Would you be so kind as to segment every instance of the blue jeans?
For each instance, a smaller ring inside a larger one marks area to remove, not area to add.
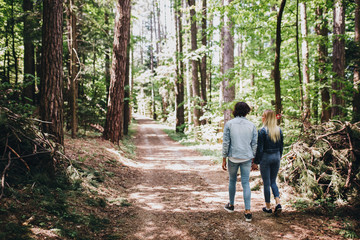
[[[243,189],[243,196],[245,204],[245,209],[250,211],[251,207],[251,192],[250,188],[249,181],[251,166],[251,160],[245,162],[239,163],[234,163],[229,160],[228,162],[229,180],[229,196],[230,204],[234,206],[234,202],[236,190],[237,173],[240,166],[241,176],[241,181]]]
[[[260,164],[260,170],[263,181],[265,202],[270,204],[270,187],[271,187],[274,197],[274,198],[279,197],[279,191],[276,182],[276,180],[280,165],[280,152],[275,152],[277,153],[264,153]]]

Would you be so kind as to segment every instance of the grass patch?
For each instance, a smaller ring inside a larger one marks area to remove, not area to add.
[[[135,135],[136,131],[136,124],[134,123],[132,123],[129,127],[128,133],[129,134],[124,136],[121,142],[123,143],[120,145],[119,146],[120,150],[125,153],[125,157],[132,159],[134,159],[136,156],[136,146],[134,142],[133,136]]]
[[[256,184],[253,188],[252,186],[251,191],[259,191],[260,190],[262,185],[260,184],[262,183],[260,183]]]
[[[176,141],[185,146],[193,146],[195,150],[204,156],[208,156],[211,157],[212,161],[218,164],[223,162],[222,161],[222,157],[221,146],[212,144],[204,143],[195,140],[187,136],[186,134],[182,133],[177,133],[176,131],[169,129],[163,129],[163,130],[172,140]]]
[[[108,201],[112,204],[116,204],[119,205],[123,207],[127,207],[131,206],[131,202],[130,204],[126,198],[118,197],[120,198],[113,199]]]
[[[169,129],[163,129],[164,132],[173,140],[179,142],[183,144],[189,143],[190,145],[191,141],[187,142],[188,138],[186,134],[182,133],[179,133],[173,130]]]

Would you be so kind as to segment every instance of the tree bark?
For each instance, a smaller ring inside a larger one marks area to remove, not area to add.
[[[345,41],[344,37],[345,31],[345,15],[344,4],[342,0],[334,0],[334,21],[333,30],[335,38],[333,44],[333,67],[332,69],[334,73],[333,81],[332,86],[333,90],[335,90],[332,96],[332,109],[331,116],[332,118],[344,116],[343,109],[345,105],[344,100],[342,96],[343,83],[345,75]]]
[[[154,39],[153,35],[157,32],[154,31],[155,21],[153,21],[153,19],[155,20],[155,13],[153,12],[151,12],[150,23],[151,40],[150,51],[150,67],[152,75],[154,75],[154,52],[153,43]],[[151,102],[152,116],[155,121],[157,119],[156,108],[155,100],[154,81],[152,77],[151,82]],[[156,39],[156,36],[155,37]]]
[[[303,84],[301,68],[300,54],[299,41],[299,0],[297,0],[296,11],[296,46],[297,52],[296,50],[297,56],[297,61],[298,71],[300,90],[300,96],[301,106],[300,111],[302,112],[304,108],[304,99],[303,88]]]
[[[194,125],[195,127],[200,125],[200,120],[201,112],[200,107],[201,109],[200,97],[201,99],[200,92],[198,74],[198,68],[199,64],[198,60],[193,59],[191,60],[192,66],[192,82],[193,94],[194,102],[193,119]],[[195,53],[197,49],[197,32],[196,19],[195,4],[195,0],[188,0],[188,2],[190,9],[191,32],[191,51]]]
[[[189,126],[192,122],[192,114],[191,110],[192,104],[191,100],[192,96],[191,86],[190,71],[190,60],[188,60],[186,64],[186,87],[187,93],[186,91],[187,97],[187,107],[188,119],[187,117],[188,124]]]
[[[200,70],[201,82],[201,101],[202,111],[205,111],[205,107],[207,103],[207,54],[203,52],[203,56],[201,60]],[[206,0],[202,0],[202,26],[201,37],[202,45],[205,49],[207,46],[207,12],[206,10],[207,6],[207,2]],[[201,123],[204,124],[206,123],[205,120]]]
[[[183,47],[182,24],[182,14],[180,9],[181,5],[181,0],[175,0],[175,21],[176,27],[175,25],[176,33],[176,81],[175,85],[176,101],[176,132],[184,132],[184,125],[185,121],[184,110],[184,75],[183,52]]]
[[[107,44],[107,40],[106,42],[105,51],[105,73],[106,91],[106,102],[108,102],[109,95],[110,79],[111,81],[110,70],[110,50]],[[108,11],[105,11],[105,16],[104,14],[105,21],[106,33],[108,37],[110,33],[109,24],[109,15]]]
[[[155,1],[157,0],[153,0],[152,3],[153,6],[151,7],[153,8],[152,15],[151,15],[153,19],[152,18],[153,22],[152,27],[154,32],[155,46],[156,53],[158,56],[159,52],[159,45],[157,39],[158,41],[157,32],[158,32],[157,29],[156,14],[157,12],[155,4],[156,5]]]
[[[353,84],[354,84],[353,105],[353,122],[357,122],[360,121],[360,93],[359,89],[360,79],[360,69],[359,64],[355,63],[354,75]],[[355,12],[355,42],[359,47],[360,43],[360,0],[355,0],[356,5]]]
[[[126,66],[125,81],[124,85],[125,87],[124,92],[125,90],[124,97],[124,135],[128,135],[129,126],[130,122],[130,85],[129,87],[130,81],[130,55],[131,45],[130,40],[129,38],[127,51]],[[129,25],[129,37],[130,39],[131,29],[131,24],[129,20],[130,27]]]
[[[223,60],[222,64],[223,66],[224,78],[222,83],[223,87],[223,103],[229,103],[235,100],[235,85],[231,83],[233,78],[234,58],[234,38],[232,32],[233,22],[232,24],[230,13],[225,11],[224,21],[225,25],[223,28],[224,39],[223,56]],[[224,124],[231,119],[231,114],[232,110],[228,108],[224,110]],[[224,0],[224,7],[231,5],[232,0]]]
[[[282,17],[286,2],[286,0],[282,0],[277,17],[276,39],[275,56],[273,76],[273,77],[275,85],[275,106],[276,114],[282,115],[281,114],[282,110],[281,95],[281,88],[280,83],[281,79],[280,66],[281,40],[282,42],[281,35],[281,25]],[[278,125],[280,122],[280,117],[278,120]]]
[[[12,44],[12,53],[14,61],[14,65],[15,79],[15,85],[19,84],[18,83],[18,58],[16,53],[15,42],[15,29],[14,31],[15,25],[14,7],[14,1],[11,1],[12,5],[11,16],[11,26]]]
[[[124,89],[127,60],[127,51],[129,39],[130,15],[130,0],[118,0],[116,6],[116,14],[114,32],[113,55],[111,74],[111,81],[110,85],[108,106],[103,137],[114,143],[118,144],[123,136],[123,124],[124,118],[123,114],[124,104]]]
[[[157,20],[158,28],[157,26],[158,37],[157,41],[158,47],[158,53],[161,52],[161,40],[162,42],[161,30],[160,13],[160,1],[157,1],[156,4],[157,16]]]
[[[32,39],[32,34],[33,30],[32,27],[33,21],[30,15],[33,10],[33,5],[31,0],[23,0],[23,10],[25,14],[24,21],[24,28],[23,32],[24,36],[23,38],[24,44],[24,80],[23,85],[24,83],[23,93],[24,99],[24,103],[33,104],[35,103],[35,64],[34,49],[34,45]]]
[[[68,0],[69,21],[68,28],[68,37],[69,59],[69,71],[70,89],[69,100],[71,120],[71,134],[72,138],[75,138],[77,133],[78,127],[77,109],[78,87],[77,80],[76,78],[78,73],[77,60],[78,45],[77,42],[77,20],[74,3],[74,0]]]
[[[330,97],[328,85],[328,79],[326,74],[327,72],[326,68],[328,55],[328,50],[327,46],[328,40],[328,33],[329,31],[327,27],[327,23],[326,14],[326,9],[321,6],[318,6],[316,12],[317,18],[320,20],[316,27],[316,31],[317,35],[321,38],[318,45],[319,58],[318,59],[318,76],[320,83],[324,86],[320,88],[321,96],[322,107],[321,114],[321,122],[326,122],[330,120],[331,114],[330,101]]]
[[[10,64],[9,41],[9,21],[6,22],[5,31],[5,46],[4,63],[4,82],[9,83],[10,83]]]
[[[309,128],[310,126],[311,108],[310,103],[311,105],[310,96],[310,88],[309,83],[310,85],[309,66],[309,54],[307,38],[308,32],[307,25],[307,21],[306,4],[307,3],[304,2],[300,3],[301,21],[302,45],[302,63],[303,81],[303,85],[302,83],[303,88],[304,106],[302,114],[302,121],[305,129]]]
[[[43,0],[43,23],[42,44],[41,77],[41,91],[40,114],[42,120],[51,123],[43,123],[43,130],[53,136],[54,140],[62,145],[64,144],[63,123],[63,68],[62,64],[63,48],[63,0]]]

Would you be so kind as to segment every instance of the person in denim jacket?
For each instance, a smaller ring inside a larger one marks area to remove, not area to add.
[[[276,123],[276,115],[274,111],[270,110],[265,110],[262,117],[263,126],[258,133],[258,144],[256,156],[255,161],[256,164],[260,164],[260,170],[263,182],[264,190],[265,203],[266,205],[263,209],[264,212],[271,214],[272,210],[270,204],[270,188],[271,188],[276,202],[276,206],[274,212],[277,214],[281,212],[282,208],[280,203],[279,192],[276,180],[280,165],[280,161],[283,151],[283,134],[280,128]]]
[[[251,206],[251,192],[249,182],[250,173],[253,160],[256,152],[257,144],[257,130],[255,125],[245,117],[250,111],[250,107],[245,102],[238,102],[235,106],[233,113],[234,118],[226,123],[224,127],[222,152],[223,160],[222,168],[226,171],[228,167],[229,177],[229,202],[223,208],[229,212],[234,212],[234,201],[236,190],[237,173],[239,168],[241,173],[241,181],[243,189],[243,196],[245,204],[245,221],[252,221]],[[228,157],[228,166],[226,166],[226,160]]]

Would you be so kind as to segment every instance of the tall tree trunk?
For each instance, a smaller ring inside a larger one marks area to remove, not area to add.
[[[157,21],[158,27],[157,29],[158,33],[158,37],[157,41],[158,45],[158,51],[161,52],[161,40],[162,42],[161,30],[160,13],[160,0],[159,0],[156,2],[157,16]]]
[[[345,41],[344,37],[345,31],[345,13],[343,0],[334,0],[334,21],[333,30],[335,38],[333,44],[333,55],[332,59],[333,63],[333,68],[334,76],[332,86],[333,90],[335,90],[332,95],[332,108],[331,117],[333,118],[337,116],[344,116],[343,107],[345,106],[343,97],[342,96],[343,83],[345,75]]]
[[[231,83],[234,74],[232,73],[234,66],[234,38],[232,34],[232,29],[233,25],[231,19],[230,13],[226,11],[225,13],[224,20],[225,25],[223,28],[224,39],[223,56],[223,60],[222,64],[223,66],[224,78],[222,83],[223,87],[223,102],[228,103],[234,101],[235,97],[235,85]],[[227,108],[224,112],[224,124],[231,119],[231,114],[232,110]],[[232,0],[224,0],[224,7],[231,5]]]
[[[299,77],[300,94],[301,106],[300,111],[302,112],[304,108],[304,101],[303,84],[301,68],[300,54],[299,41],[299,0],[297,0],[296,11],[296,46],[297,52],[296,50],[297,56],[298,75]]]
[[[281,79],[280,66],[280,56],[281,50],[280,50],[282,38],[281,40],[281,25],[282,17],[286,2],[286,0],[282,0],[277,17],[276,39],[275,56],[273,76],[273,77],[275,85],[275,106],[276,114],[282,115],[281,114],[282,110],[281,95],[281,88],[280,83]],[[280,117],[278,120],[278,125],[280,122]]]
[[[6,82],[8,81],[6,75],[7,71],[6,67],[7,53],[6,49],[7,49],[8,38],[6,37],[8,36],[7,29],[7,24],[4,25],[5,30],[4,37],[5,43],[5,47],[6,47],[4,52],[3,67],[3,72],[1,76],[1,80],[2,82]]]
[[[354,73],[354,77],[353,82],[354,86],[353,105],[353,122],[357,122],[360,121],[360,93],[359,89],[360,79],[360,68],[358,64],[355,65]],[[355,14],[355,41],[358,46],[360,45],[360,0],[355,0],[356,5]]]
[[[105,73],[106,91],[106,102],[108,102],[109,95],[110,79],[111,79],[110,72],[110,50],[106,40],[105,47]],[[108,37],[110,33],[109,24],[109,15],[108,11],[105,11],[105,16],[104,14],[105,21],[106,33]]]
[[[156,16],[157,12],[156,7],[156,3],[155,1],[157,0],[153,0],[152,3],[152,8],[153,10],[151,15],[153,19],[152,18],[153,22],[152,26],[154,33],[156,54],[158,55],[159,53],[159,46],[157,34],[158,30],[157,32],[157,27]]]
[[[224,63],[223,65],[224,59],[224,28],[223,26],[220,30],[220,47],[221,51],[219,51],[220,67],[220,74],[224,75]],[[219,101],[219,105],[222,106],[224,99],[224,95],[223,97],[224,92],[223,87],[224,89],[224,85],[223,82],[221,82],[220,87]],[[225,11],[221,11],[220,18],[220,22],[224,23],[225,13]],[[223,2],[226,0],[222,0],[222,5],[223,7],[225,3]]]
[[[24,21],[24,28],[23,32],[24,36],[23,38],[24,42],[24,80],[23,85],[24,83],[23,93],[24,99],[24,103],[33,104],[35,103],[35,64],[34,49],[34,45],[32,39],[32,34],[33,30],[32,27],[33,21],[30,15],[33,10],[33,4],[31,0],[23,0],[23,10],[25,14]]]
[[[9,41],[9,21],[6,22],[5,31],[5,47],[4,64],[4,82],[10,83],[10,64]]]
[[[301,21],[302,45],[302,63],[303,81],[304,105],[304,107],[302,115],[302,121],[305,128],[306,129],[310,127],[311,106],[309,105],[311,104],[310,97],[310,88],[309,83],[310,85],[309,68],[308,64],[309,60],[309,54],[307,38],[308,33],[307,26],[307,21],[306,4],[307,3],[304,2],[300,3]]]
[[[93,59],[92,63],[93,70],[92,83],[93,93],[93,97],[92,101],[94,101],[96,98],[97,92],[97,88],[95,84],[97,77],[96,63],[97,61],[97,41],[95,38],[93,45]]]
[[[184,112],[184,75],[183,52],[183,47],[182,24],[182,14],[180,9],[182,0],[175,0],[175,21],[176,27],[175,25],[176,33],[176,82],[175,86],[176,98],[176,132],[184,132],[184,125],[185,121]]]
[[[41,119],[45,121],[52,123],[43,123],[43,130],[53,136],[55,141],[63,145],[64,141],[63,126],[63,68],[62,64],[63,48],[63,0],[43,0],[43,22],[42,45],[42,57],[41,66],[42,66],[40,111]]]
[[[198,60],[193,59],[191,62],[192,62],[192,82],[193,94],[194,102],[193,119],[194,125],[195,127],[200,125],[200,118],[201,114],[200,107],[201,109],[200,98],[200,92],[198,74]],[[195,4],[195,0],[188,0],[188,3],[190,7],[190,11],[191,31],[191,51],[194,52],[197,50],[197,32],[196,19]]]
[[[326,17],[326,9],[321,6],[318,6],[316,12],[317,18],[320,20],[316,27],[316,31],[317,35],[321,38],[318,45],[319,58],[318,59],[318,73],[320,84],[324,86],[320,88],[321,96],[322,107],[321,114],[321,122],[328,122],[331,116],[330,99],[330,95],[328,85],[328,79],[326,75],[327,71],[326,69],[328,54],[328,49],[327,45],[328,41],[328,33],[329,31],[327,27],[328,22]]]
[[[130,89],[130,101],[133,97],[132,98],[133,94],[134,77],[134,49],[135,48],[131,47],[130,52],[130,79],[129,77],[130,83],[129,82]],[[131,123],[132,115],[132,106],[130,103],[130,109],[129,111],[130,115],[129,117]],[[132,33],[133,32],[129,33],[132,34]]]
[[[208,79],[209,83],[208,86],[209,84],[209,101],[211,105],[212,101],[212,57],[210,57],[209,60],[209,75]],[[212,41],[210,41],[210,46],[209,46],[211,49],[212,45]],[[212,25],[212,21],[211,20],[210,25]]]
[[[140,43],[140,64],[143,65],[144,65],[144,57],[143,42],[143,37],[144,39],[143,30],[143,25],[141,22],[141,29],[140,38],[141,36]]]
[[[124,118],[123,114],[124,104],[124,89],[127,60],[126,61],[128,44],[130,38],[129,34],[130,22],[130,0],[118,0],[116,6],[116,14],[114,32],[113,57],[111,75],[111,80],[109,92],[109,99],[104,132],[104,138],[109,140],[114,143],[119,143],[119,142],[123,136],[123,124]]]
[[[201,80],[201,96],[202,104],[201,102],[202,107],[202,111],[205,111],[205,107],[207,103],[207,55],[205,52],[201,60],[200,70]],[[201,39],[203,47],[204,48],[208,47],[207,46],[207,12],[206,10],[207,6],[207,2],[206,0],[202,0],[202,28],[201,35],[202,39]],[[203,120],[202,124],[205,124],[206,122],[207,121]]]
[[[165,20],[163,35],[163,39],[166,40],[167,38],[167,23],[166,25],[167,21],[167,11],[164,11],[164,22]],[[164,9],[167,9],[166,1],[164,1]],[[171,3],[170,6],[171,8]]]
[[[42,53],[41,47],[37,46],[35,49],[35,57],[36,55],[35,64],[35,75],[40,77],[40,80],[34,79],[37,80],[35,84],[35,103],[38,107],[40,105],[41,95],[41,91],[38,90],[41,89],[41,78],[42,74],[41,61],[41,51]]]
[[[128,135],[129,126],[130,122],[130,85],[129,87],[130,81],[130,57],[131,43],[130,38],[128,42],[128,43],[126,63],[125,84],[124,82],[125,89],[123,90],[125,91],[124,96],[124,135]],[[131,24],[129,20],[130,27],[129,25],[129,39],[131,36]]]
[[[69,73],[70,87],[69,102],[70,106],[71,124],[71,137],[75,139],[78,128],[77,109],[78,87],[77,80],[76,78],[78,73],[77,60],[78,45],[77,44],[77,20],[74,3],[74,0],[68,0],[69,23],[68,26],[68,36],[69,58]]]
[[[154,53],[153,46],[154,36],[153,38],[154,32],[154,28],[155,22],[152,20],[156,18],[152,16],[156,13],[152,12],[151,11],[150,24],[151,39],[150,52],[150,66],[152,75],[154,75]],[[151,83],[151,101],[152,107],[151,105],[152,112],[152,116],[155,121],[157,119],[156,108],[155,100],[154,81],[152,76]]]
[[[12,52],[14,61],[15,81],[15,85],[19,84],[18,83],[18,58],[16,53],[15,40],[15,29],[14,31],[15,25],[14,7],[14,1],[10,1],[12,2],[12,6],[11,15],[12,13],[11,21],[11,25],[12,43]]]

